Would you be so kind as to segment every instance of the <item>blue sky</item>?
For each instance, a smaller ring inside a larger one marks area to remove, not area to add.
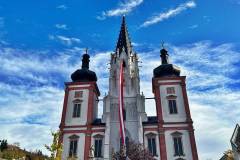
[[[239,34],[240,23],[237,19],[240,14],[240,0],[203,0],[199,1],[187,0],[165,1],[150,0],[100,1],[74,0],[70,1],[56,0],[38,2],[29,0],[23,1],[0,1],[0,113],[0,139],[7,138],[10,143],[19,142],[22,147],[33,150],[38,149],[44,149],[44,145],[51,142],[50,130],[57,130],[60,120],[64,91],[64,81],[70,81],[70,74],[81,66],[81,58],[84,48],[88,47],[91,57],[90,69],[96,71],[98,78],[98,84],[102,95],[108,91],[108,64],[110,53],[114,50],[119,32],[122,14],[125,14],[132,43],[142,62],[140,70],[141,78],[141,89],[147,97],[152,97],[151,84],[152,70],[160,64],[159,51],[161,42],[164,41],[171,57],[171,61],[180,67],[183,75],[187,75],[187,85],[191,111],[195,129],[198,152],[201,160],[214,159],[220,158],[223,152],[231,147],[229,141],[235,125],[239,122],[240,108],[240,80],[239,76],[240,58],[240,38]],[[148,115],[155,115],[155,102],[146,101],[146,108]],[[98,104],[101,110],[103,104]]]

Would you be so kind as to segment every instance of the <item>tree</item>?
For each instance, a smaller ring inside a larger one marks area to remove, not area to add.
[[[56,133],[52,132],[53,140],[52,144],[49,146],[45,145],[46,149],[50,151],[51,155],[52,156],[48,159],[51,160],[61,160],[62,146],[61,142],[60,144],[60,140],[61,132],[59,131],[55,132]]]
[[[2,158],[11,160],[14,159],[19,159],[25,157],[25,155],[24,151],[19,148],[12,145],[2,152]]]
[[[1,152],[9,147],[8,146],[7,140],[0,140],[0,150]]]
[[[126,154],[129,159],[132,160],[155,160],[151,154],[143,145],[138,143],[135,143],[132,141],[131,140],[127,146]],[[120,151],[115,153],[114,152],[112,156],[113,160],[126,160],[126,156],[124,154],[124,149],[125,148],[121,147]]]
[[[224,156],[226,160],[234,160],[233,153],[233,151],[232,150],[228,150],[224,152]]]

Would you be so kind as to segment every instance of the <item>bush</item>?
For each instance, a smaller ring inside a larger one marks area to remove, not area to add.
[[[127,157],[131,160],[155,160],[151,154],[143,145],[138,143],[135,143],[132,141],[131,140],[127,146],[126,154],[125,156],[124,153],[124,148],[122,147],[120,151],[112,154],[114,155],[112,156],[113,160],[126,160],[126,156],[127,154]]]

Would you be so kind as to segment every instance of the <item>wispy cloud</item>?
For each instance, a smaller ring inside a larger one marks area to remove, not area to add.
[[[63,4],[64,5],[60,5],[56,7],[57,9],[66,10],[68,7],[67,6]]]
[[[41,148],[45,152],[43,145],[50,143],[50,130],[58,127],[60,120],[64,92],[63,81],[70,81],[70,74],[81,66],[81,55],[84,49],[76,47],[50,54],[50,51],[34,51],[0,47],[0,65],[1,63],[0,77],[8,77],[0,80],[0,90],[5,91],[0,93],[0,126],[1,130],[0,139],[7,138],[11,144],[17,141],[24,147],[28,149],[37,149]],[[233,130],[235,123],[239,122],[240,107],[240,87],[231,87],[236,84],[240,84],[238,64],[240,64],[239,59],[240,52],[236,50],[235,45],[227,43],[219,45],[216,45],[209,41],[202,41],[200,42],[178,46],[168,44],[169,50],[170,60],[181,68],[182,74],[187,76],[187,82],[189,101],[195,129],[198,150],[200,159],[219,159],[223,151],[231,147],[229,141]],[[144,44],[134,46],[138,51],[141,63],[140,73],[141,77],[141,89],[146,97],[153,97],[151,89],[151,82],[152,72],[154,68],[160,65],[159,48]],[[95,50],[91,50],[90,69],[95,71],[98,77],[98,85],[102,94],[101,97],[108,91],[108,81],[109,71],[107,65],[109,61],[110,55],[109,51],[100,52]],[[149,115],[155,115],[155,104],[153,100],[146,100],[146,110]],[[39,137],[34,141],[28,141],[29,135],[25,130],[31,130],[32,137]],[[100,116],[102,112],[102,104],[99,104]]]
[[[77,38],[73,37],[68,37],[60,35],[55,35],[57,36],[51,35],[49,35],[49,39],[51,40],[55,40],[58,41],[67,46],[70,46],[75,43],[76,44],[77,43],[81,43],[81,40]]]
[[[97,16],[97,19],[102,20],[103,20],[108,17],[116,16],[120,16],[126,14],[127,14],[133,11],[133,9],[140,5],[142,2],[143,4],[143,0],[128,0],[124,2],[119,4],[119,6],[117,8],[102,12],[102,15],[101,16]]]
[[[227,43],[219,45],[214,45],[209,40],[180,46],[169,45],[169,50],[170,60],[181,68],[182,74],[187,76],[187,82],[189,101],[195,129],[197,145],[200,159],[219,159],[224,151],[230,148],[229,140],[233,131],[235,124],[239,122],[238,116],[240,113],[240,87],[239,89],[240,79],[236,76],[240,74],[238,67],[240,63],[239,57],[240,52],[236,50],[235,45]],[[154,48],[144,52],[140,51],[139,53],[140,59],[143,63],[141,65],[143,69],[140,68],[141,80],[141,89],[147,97],[153,97],[151,90],[151,84],[152,70],[160,64],[159,49]],[[155,106],[154,101],[146,101],[146,109],[149,115],[155,115]],[[143,62],[147,60],[148,64]],[[211,149],[213,145],[215,149]]]
[[[179,14],[185,10],[196,7],[196,3],[193,1],[189,1],[185,3],[180,5],[176,8],[168,10],[169,11],[164,12],[152,17],[143,23],[140,27],[147,27],[149,26],[160,22],[175,16]]]
[[[29,150],[42,149],[46,154],[46,150],[43,144],[49,144],[51,140],[50,132],[57,129],[61,118],[62,102],[64,91],[63,87],[64,81],[70,81],[70,77],[71,73],[80,67],[81,53],[83,49],[75,47],[73,48],[55,52],[44,50],[45,51],[38,51],[24,50],[13,48],[0,47],[0,62],[1,64],[0,77],[5,77],[0,79],[0,90],[5,92],[0,92],[0,126],[1,130],[0,139],[8,139],[8,143],[20,142],[21,146]],[[30,136],[39,137],[33,141],[27,140]],[[31,130],[31,135],[27,132],[25,130]]]
[[[55,27],[59,29],[68,30],[68,28],[66,24],[56,24]]]
[[[189,29],[194,29],[198,28],[198,25],[197,24],[189,26]]]

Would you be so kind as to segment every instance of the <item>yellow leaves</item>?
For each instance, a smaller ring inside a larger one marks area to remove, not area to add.
[[[233,151],[232,150],[228,150],[224,152],[225,157],[226,155],[226,160],[234,160],[233,153]]]
[[[62,148],[62,144],[60,142],[60,138],[61,132],[59,130],[56,132],[52,132],[51,134],[53,138],[53,141],[51,145],[50,146],[46,145],[45,146],[48,151],[50,151],[51,155],[50,160],[61,160]]]

